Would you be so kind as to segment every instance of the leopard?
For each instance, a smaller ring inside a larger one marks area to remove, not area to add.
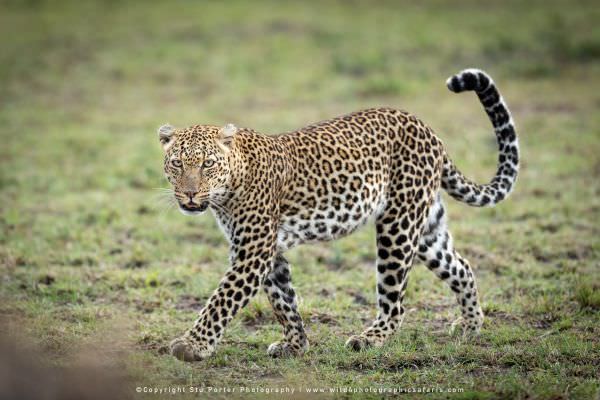
[[[283,338],[267,347],[267,354],[273,357],[302,356],[310,347],[298,306],[298,297],[293,285],[286,251],[302,244],[329,241],[347,236],[371,220],[375,222],[376,250],[376,316],[362,333],[349,337],[344,345],[352,351],[382,346],[400,327],[407,312],[404,304],[409,272],[420,261],[454,292],[461,314],[457,321],[463,335],[479,335],[484,318],[473,270],[468,260],[456,250],[447,223],[447,211],[441,195],[444,190],[451,198],[475,207],[491,207],[505,199],[513,190],[519,168],[519,147],[512,115],[491,77],[481,69],[468,68],[447,79],[447,88],[453,92],[474,91],[492,124],[498,147],[496,174],[488,184],[478,184],[463,175],[449,156],[441,139],[418,117],[406,111],[390,107],[370,108],[309,125],[291,132],[269,135],[229,123],[225,125],[196,125],[180,129],[166,123],[157,130],[164,153],[164,172],[179,210],[186,215],[197,216],[210,210],[229,244],[229,267],[199,313],[191,328],[170,343],[170,353],[181,361],[201,361],[212,355],[232,319],[261,289],[266,293],[275,317],[283,328]]]

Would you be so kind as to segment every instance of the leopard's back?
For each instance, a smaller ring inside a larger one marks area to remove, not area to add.
[[[278,137],[286,149],[290,164],[290,174],[281,203],[281,227],[279,236],[280,248],[287,248],[309,241],[331,240],[351,233],[384,208],[388,197],[399,195],[397,188],[402,185],[402,196],[416,196],[420,186],[431,182],[434,178],[439,180],[441,164],[441,143],[421,120],[407,112],[391,108],[374,108],[356,112],[311,125],[299,130]]]

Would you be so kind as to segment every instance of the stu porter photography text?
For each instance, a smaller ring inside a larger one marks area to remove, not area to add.
[[[172,394],[195,393],[199,395],[206,394],[221,394],[225,393],[254,394],[284,394],[313,393],[362,393],[385,394],[416,393],[461,393],[465,390],[461,388],[421,387],[291,387],[287,386],[275,387],[252,387],[242,386],[238,387],[186,386],[169,386],[163,387],[139,386],[135,389],[138,393],[157,394]]]

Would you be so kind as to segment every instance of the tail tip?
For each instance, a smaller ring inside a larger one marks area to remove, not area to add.
[[[446,84],[449,90],[456,93],[473,90],[477,92],[485,91],[493,82],[490,76],[482,70],[474,68],[467,68],[447,79]]]

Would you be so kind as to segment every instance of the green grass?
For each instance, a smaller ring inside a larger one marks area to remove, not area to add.
[[[460,388],[457,398],[597,398],[600,385],[600,228],[600,93],[600,10],[594,2],[516,2],[437,1],[401,6],[394,2],[225,2],[13,1],[0,4],[0,253],[2,333],[30,338],[53,365],[69,365],[78,354],[94,351],[123,366],[131,386],[299,387]],[[520,136],[523,165],[515,193],[495,209],[473,209],[448,199],[451,227],[458,247],[474,265],[487,318],[480,338],[468,341],[449,333],[450,323],[460,314],[450,290],[419,264],[411,273],[406,303],[409,312],[400,331],[386,347],[355,354],[343,348],[346,337],[361,331],[375,314],[373,230],[370,226],[338,242],[296,248],[288,254],[312,348],[298,359],[271,360],[265,349],[282,334],[263,293],[235,318],[215,356],[201,363],[183,364],[166,354],[168,342],[188,328],[227,267],[227,244],[210,215],[191,219],[161,205],[154,188],[166,186],[156,128],[167,121],[179,127],[195,123],[236,124],[269,133],[291,130],[315,121],[369,106],[390,105],[413,111],[434,128],[465,175],[484,182],[493,174],[497,152],[492,130],[474,95],[453,95],[444,87],[446,77],[470,65],[492,73],[514,114]],[[350,398],[362,398],[362,394],[342,394]],[[445,398],[447,392],[427,396]]]

